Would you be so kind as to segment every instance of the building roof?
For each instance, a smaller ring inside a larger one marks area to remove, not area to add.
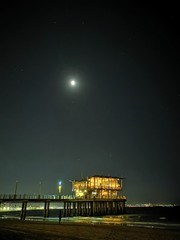
[[[109,178],[120,179],[124,179],[124,177],[117,177],[113,176],[101,175],[94,175],[90,176],[86,177],[88,178],[78,180],[76,179],[72,180],[72,182],[75,181],[82,182],[87,181],[87,179],[95,177],[104,178]]]
[[[124,179],[124,177],[117,177],[113,176],[101,175],[94,175],[87,178],[95,177],[104,178],[111,178],[120,179]]]

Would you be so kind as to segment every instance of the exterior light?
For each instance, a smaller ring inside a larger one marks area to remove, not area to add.
[[[60,196],[62,189],[62,181],[59,181],[58,184],[58,192]]]

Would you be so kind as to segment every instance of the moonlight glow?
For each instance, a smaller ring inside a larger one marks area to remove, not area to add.
[[[72,85],[70,86],[75,86],[76,84],[75,80],[71,80],[70,84]]]

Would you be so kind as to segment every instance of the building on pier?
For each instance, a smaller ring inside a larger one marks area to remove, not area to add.
[[[87,177],[87,179],[79,180],[73,180],[72,183],[72,189],[76,198],[84,198],[88,199],[90,198],[94,198],[103,199],[101,198],[108,199],[114,199],[118,197],[118,193],[122,190],[123,185],[122,184],[122,179],[124,178],[116,177],[105,176],[97,175],[93,175],[95,176]]]

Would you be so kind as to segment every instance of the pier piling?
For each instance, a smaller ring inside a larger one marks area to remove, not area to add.
[[[20,218],[21,220],[25,220],[26,216],[27,205],[27,201],[23,201],[22,204],[22,206]]]

